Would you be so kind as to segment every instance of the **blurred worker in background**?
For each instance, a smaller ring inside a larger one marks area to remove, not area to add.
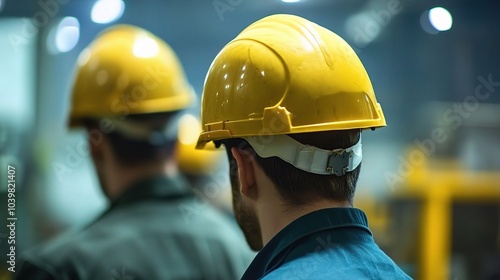
[[[199,119],[190,114],[184,114],[179,120],[178,135],[176,149],[176,155],[178,162],[179,169],[183,174],[193,188],[195,192],[201,194],[201,197],[206,198],[206,202],[210,203],[231,216],[233,216],[231,206],[231,195],[229,178],[227,172],[226,154],[223,149],[218,149],[206,150],[196,149],[197,140],[201,130],[201,125]]]
[[[110,207],[93,223],[80,233],[55,240],[25,255],[17,279],[196,279],[236,279],[240,277],[253,256],[249,249],[242,245],[243,237],[222,214],[195,196],[188,185],[178,173],[174,155],[176,138],[176,113],[194,102],[194,96],[178,60],[172,49],[163,41],[145,30],[127,25],[120,25],[109,29],[100,34],[91,45],[82,52],[78,60],[76,79],[73,86],[70,120],[70,127],[82,127],[87,130],[89,148],[103,191],[110,201]]]
[[[376,244],[369,229],[366,216],[361,210],[351,207],[361,164],[361,130],[386,126],[384,115],[376,100],[370,80],[362,64],[351,47],[336,34],[303,18],[290,15],[273,15],[257,21],[248,27],[222,49],[210,67],[203,90],[201,113],[203,129],[198,142],[199,149],[211,141],[225,146],[229,160],[235,215],[251,247],[260,251],[245,273],[242,279],[410,279]]]

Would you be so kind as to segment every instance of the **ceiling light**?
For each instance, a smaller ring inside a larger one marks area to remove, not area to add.
[[[74,17],[64,17],[57,24],[53,26],[49,33],[47,37],[47,47],[50,53],[55,54],[68,52],[72,50],[77,44],[79,40],[80,32],[80,25],[78,19]]]
[[[95,23],[104,24],[109,23],[118,19],[122,16],[125,8],[125,3],[121,0],[98,0],[94,5],[91,12],[91,18]]]
[[[446,31],[450,29],[452,27],[453,21],[452,17],[448,10],[445,9],[441,7],[435,7],[429,11],[428,17],[431,24],[436,30],[441,31]]]

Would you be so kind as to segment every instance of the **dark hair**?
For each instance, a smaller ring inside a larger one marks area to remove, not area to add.
[[[277,157],[263,158],[257,155],[249,143],[243,139],[239,138],[222,140],[221,143],[226,146],[227,153],[230,163],[231,178],[237,173],[237,168],[235,160],[231,153],[231,148],[235,147],[252,153],[260,167],[275,185],[277,190],[287,204],[294,206],[306,205],[319,199],[327,199],[337,201],[347,201],[352,204],[353,199],[361,165],[351,172],[347,172],[344,176],[328,175],[321,175],[307,172],[299,169]],[[360,136],[360,130],[356,130],[331,131],[295,134],[289,134],[290,137],[303,144],[311,145],[322,149],[331,150],[343,148],[347,148],[356,144]]]
[[[132,139],[125,136],[115,129],[108,133],[102,133],[110,142],[114,153],[119,163],[124,166],[133,166],[157,159],[160,157],[165,157],[173,153],[176,141],[175,137],[157,143],[153,143],[149,141]],[[147,114],[129,115],[126,117],[126,121],[132,121],[138,123],[148,124],[152,123],[165,126],[170,124],[176,112],[166,112],[164,113],[155,113]],[[85,125],[89,128],[99,128],[99,121],[95,120],[86,120]]]

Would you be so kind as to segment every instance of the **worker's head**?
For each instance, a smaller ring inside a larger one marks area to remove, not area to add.
[[[107,194],[106,182],[101,175],[112,165],[134,169],[154,169],[154,165],[160,165],[169,157],[175,144],[176,134],[174,118],[176,112],[185,108],[193,102],[194,96],[178,59],[172,49],[163,41],[144,29],[127,25],[119,25],[103,31],[79,56],[72,90],[71,109],[69,119],[69,127],[84,127],[90,132],[89,143],[92,156],[104,190]]]
[[[351,205],[360,168],[361,158],[361,130],[386,126],[382,110],[376,100],[370,80],[361,62],[353,50],[344,40],[334,33],[305,19],[290,15],[273,15],[260,20],[249,26],[223,48],[213,62],[207,75],[203,91],[201,114],[203,130],[199,137],[198,148],[202,148],[210,141],[225,145],[230,162],[230,173],[233,189],[233,205],[236,216],[252,248],[258,249],[263,246],[259,230],[259,214],[265,215],[266,204],[280,204],[291,210],[319,202],[335,201],[347,205]]]

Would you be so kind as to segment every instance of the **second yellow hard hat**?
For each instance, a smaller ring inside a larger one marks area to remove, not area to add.
[[[102,32],[87,48],[83,50],[78,59],[72,93],[70,117],[70,126],[79,126],[84,118],[125,117],[130,114],[139,114],[174,111],[186,108],[194,102],[194,95],[178,59],[173,50],[165,42],[146,30],[138,27],[127,25],[117,25]]]

